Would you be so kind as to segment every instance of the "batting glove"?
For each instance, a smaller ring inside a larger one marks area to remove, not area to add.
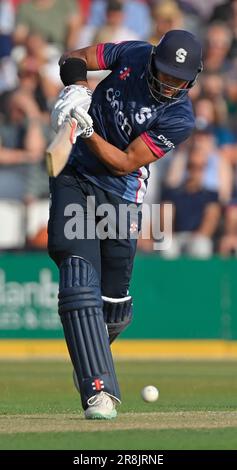
[[[72,109],[78,106],[82,108],[87,112],[91,104],[92,96],[92,92],[88,88],[81,85],[69,85],[64,88],[60,93],[58,99],[55,104],[51,114],[51,120],[53,129],[57,132],[67,117],[70,113]]]
[[[76,119],[77,123],[77,130],[75,135],[77,139],[78,135],[79,136],[83,138],[89,138],[94,132],[93,125],[93,121],[90,115],[81,107],[78,106],[74,108],[73,109],[70,114],[72,118]]]

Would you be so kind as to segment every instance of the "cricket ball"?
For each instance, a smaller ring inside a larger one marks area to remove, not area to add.
[[[141,391],[141,395],[142,399],[146,402],[154,402],[158,399],[159,395],[159,391],[155,386],[151,385],[147,386],[145,386]]]

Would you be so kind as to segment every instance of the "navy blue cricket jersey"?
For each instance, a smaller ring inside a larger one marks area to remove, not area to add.
[[[150,93],[147,81],[147,71],[149,59],[152,49],[151,44],[140,41],[128,41],[117,44],[109,43],[97,45],[97,58],[100,69],[113,71],[99,84],[94,91],[89,113],[93,119],[95,132],[111,144],[124,151],[133,140],[140,136],[146,144],[159,159],[189,136],[194,126],[194,119],[191,101],[187,95],[177,102],[167,103],[158,103]],[[94,184],[127,200],[139,203],[143,201],[149,176],[149,164],[125,176],[114,176],[109,170],[90,150],[82,138],[78,138],[72,150],[69,162],[83,175]]]

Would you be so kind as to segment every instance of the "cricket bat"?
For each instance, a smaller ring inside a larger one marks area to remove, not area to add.
[[[77,125],[76,119],[70,118],[70,120],[66,119],[53,140],[47,148],[46,151],[46,162],[48,174],[51,177],[57,177],[65,166],[68,160],[74,141],[74,136],[76,131]]]

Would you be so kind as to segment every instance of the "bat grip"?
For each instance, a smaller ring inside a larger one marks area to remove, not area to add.
[[[69,137],[70,142],[72,145],[74,144],[76,140],[75,136],[78,124],[76,119],[72,117],[65,119],[65,122],[69,123],[70,127],[71,127],[71,131]]]

